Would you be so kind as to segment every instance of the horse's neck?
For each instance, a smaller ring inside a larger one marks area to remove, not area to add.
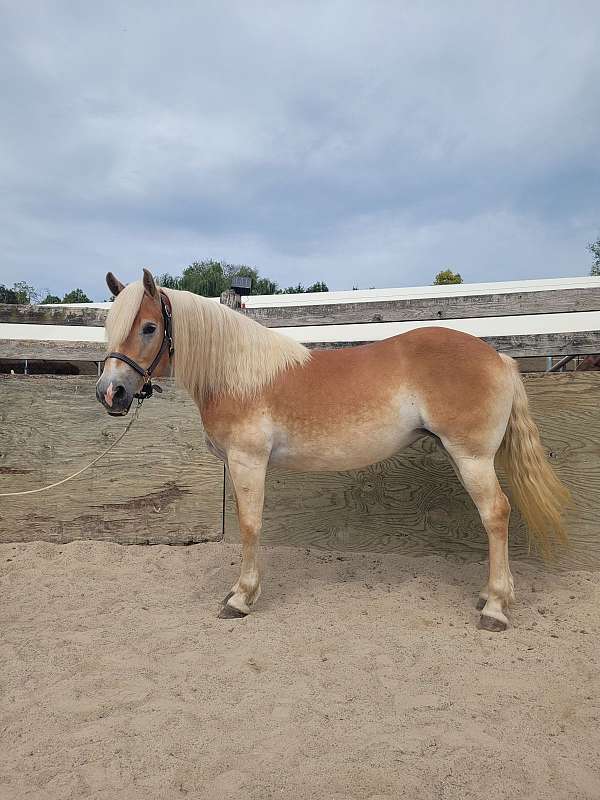
[[[304,362],[311,356],[304,346],[285,336],[262,326],[238,312],[202,297],[183,292],[172,295],[175,336],[175,377],[188,388],[197,401],[203,396],[219,394],[237,395],[243,398],[257,393],[287,368]]]

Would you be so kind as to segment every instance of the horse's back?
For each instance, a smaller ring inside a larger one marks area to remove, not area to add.
[[[506,381],[506,368],[498,353],[486,343],[474,336],[447,328],[430,326],[416,329],[380,341],[354,347],[313,351],[310,360],[303,365],[288,370],[267,390],[267,395],[274,404],[298,404],[304,398],[320,406],[329,406],[334,398],[337,403],[361,407],[381,402],[403,390],[426,395],[439,391],[441,387],[452,395],[472,391],[486,394],[486,386],[495,391],[497,382]]]

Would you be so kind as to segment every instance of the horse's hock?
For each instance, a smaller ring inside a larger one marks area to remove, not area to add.
[[[200,418],[193,403],[169,381],[163,394],[145,404],[137,424],[109,456],[74,481],[39,495],[1,499],[0,504],[0,542],[44,540],[60,543],[83,538],[138,544],[184,544],[225,539],[235,541],[238,535],[234,500],[221,463],[206,450]],[[392,551],[415,555],[449,553],[469,559],[486,558],[487,540],[475,508],[458,481],[443,451],[426,437],[392,459],[357,472],[303,474],[272,470],[268,475],[263,542],[334,549]],[[94,377],[45,377],[0,375],[0,480],[3,491],[18,491],[53,482],[89,461],[119,434],[127,420],[107,418],[94,397]],[[574,496],[567,516],[571,547],[560,554],[559,565],[593,569],[600,567],[600,539],[596,517],[600,502],[600,373],[582,372],[525,376],[526,389],[550,460]],[[516,511],[512,511],[511,546],[513,557],[528,557],[526,533]]]

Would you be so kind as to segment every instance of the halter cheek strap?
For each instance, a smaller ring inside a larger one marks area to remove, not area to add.
[[[174,347],[172,333],[172,314],[171,305],[168,297],[161,292],[160,296],[161,308],[163,320],[163,337],[160,348],[152,362],[148,367],[144,367],[126,355],[118,352],[112,352],[108,354],[106,358],[113,358],[124,362],[144,378],[144,383],[140,391],[133,396],[141,403],[145,399],[150,398],[155,390],[162,394],[162,390],[160,386],[152,384],[151,377],[166,350],[168,350],[170,360],[174,352]]]

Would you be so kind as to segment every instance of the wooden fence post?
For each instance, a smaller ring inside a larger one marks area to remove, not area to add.
[[[221,304],[225,304],[231,308],[237,310],[241,308],[241,296],[236,293],[234,289],[229,289],[220,294],[220,300]]]

